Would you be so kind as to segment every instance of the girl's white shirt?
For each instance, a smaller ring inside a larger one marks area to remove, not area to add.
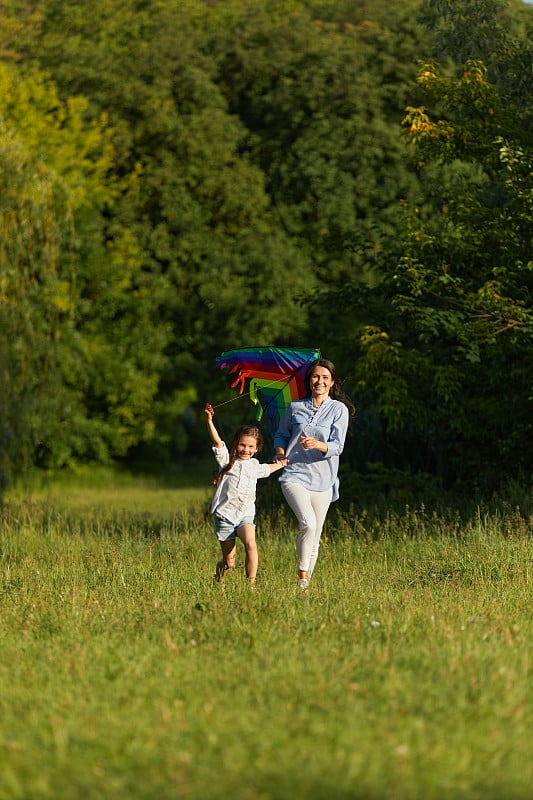
[[[242,460],[238,458],[229,470],[217,484],[211,507],[211,513],[217,513],[235,525],[246,517],[255,517],[256,482],[260,478],[270,477],[271,470],[269,465],[260,463],[256,458]],[[211,447],[220,470],[229,463],[229,451],[223,442],[221,448]]]

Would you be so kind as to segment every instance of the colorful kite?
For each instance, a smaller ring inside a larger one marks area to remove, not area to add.
[[[222,369],[230,368],[230,374],[237,374],[231,386],[240,388],[238,393],[242,394],[249,379],[249,394],[251,399],[257,406],[256,420],[264,419],[269,433],[273,436],[278,426],[281,416],[292,400],[304,398],[306,392],[304,382],[305,374],[310,364],[321,356],[319,349],[304,349],[263,347],[226,351],[216,358],[217,365]]]

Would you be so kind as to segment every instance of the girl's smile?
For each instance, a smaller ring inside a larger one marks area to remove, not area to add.
[[[256,454],[257,450],[257,442],[254,436],[241,436],[237,445],[237,458],[243,460],[250,459]]]

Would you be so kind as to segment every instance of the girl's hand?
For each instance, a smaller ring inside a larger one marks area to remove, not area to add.
[[[205,406],[204,411],[208,418],[208,419],[212,419],[213,418],[215,413],[213,408],[211,404],[206,402]]]
[[[300,438],[300,443],[305,450],[319,448],[319,441],[315,438],[302,435]]]

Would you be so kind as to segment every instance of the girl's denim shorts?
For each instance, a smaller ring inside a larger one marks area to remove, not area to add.
[[[246,517],[244,518],[236,524],[229,521],[223,517],[216,513],[214,514],[216,535],[219,541],[229,541],[235,539],[237,536],[237,529],[245,524],[254,525],[254,517]]]

